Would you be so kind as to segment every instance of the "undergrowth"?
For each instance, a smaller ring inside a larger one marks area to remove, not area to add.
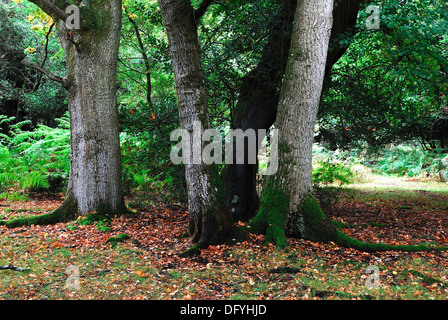
[[[0,134],[0,163],[2,164],[0,168],[0,197],[6,198],[10,201],[15,200],[24,200],[29,192],[40,192],[46,190],[53,193],[62,191],[67,183],[70,163],[70,143],[69,120],[67,116],[56,120],[60,123],[55,129],[44,125],[40,125],[33,131],[25,131],[21,128],[30,121],[23,121],[16,124],[10,124],[10,135]],[[10,123],[15,119],[0,116],[0,123]]]
[[[9,135],[0,133],[0,197],[11,201],[26,201],[31,193],[57,193],[64,192],[68,182],[70,167],[70,122],[68,112],[65,117],[56,120],[59,124],[55,129],[41,124],[31,132],[23,129],[30,121],[24,121],[14,124],[14,117],[0,116],[0,124],[8,123],[9,127]],[[125,193],[134,195],[129,205],[134,208],[142,208],[157,204],[171,202],[182,202],[185,197],[186,191],[184,177],[184,170],[182,166],[176,166],[159,155],[169,153],[170,141],[162,145],[147,135],[122,133],[120,136],[122,153],[123,185]],[[158,144],[157,148],[153,147]]]
[[[399,145],[389,148],[385,148],[381,157],[376,165],[380,172],[389,174],[391,173],[411,177],[427,177],[439,181],[446,182],[448,178],[447,172],[448,168],[448,153],[439,150],[435,152],[427,151],[420,146],[410,145]]]

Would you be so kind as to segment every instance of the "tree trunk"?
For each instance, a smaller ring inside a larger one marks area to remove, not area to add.
[[[266,131],[274,123],[277,110],[277,105],[270,104],[270,112],[265,111],[261,115],[268,115],[265,119],[260,119],[260,113],[251,114],[251,110],[258,108],[274,97],[279,89],[282,81],[290,46],[292,24],[297,1],[280,1],[279,11],[273,19],[275,23],[271,29],[268,42],[264,50],[259,64],[243,79],[235,111],[232,117],[232,128],[252,128],[254,123],[264,122]],[[248,220],[254,216],[259,206],[259,201],[256,189],[256,174],[258,170],[258,165],[244,164],[236,165],[227,165],[227,194],[226,207],[235,220]],[[347,41],[340,45],[339,36],[343,35],[347,36],[347,32],[354,36],[353,28],[356,23],[360,0],[337,0],[334,4],[333,11],[334,23],[332,28],[330,41],[332,45],[328,50],[328,55],[326,63],[326,76],[348,47]],[[271,117],[273,121],[265,121]]]
[[[121,25],[121,0],[114,0],[102,2],[96,1],[87,2],[80,9],[80,28],[69,30],[64,22],[64,2],[58,1],[54,3],[30,0],[38,5],[57,22],[59,38],[66,55],[67,74],[62,82],[68,93],[68,105],[70,114],[71,146],[70,173],[66,196],[63,204],[53,212],[39,216],[9,221],[6,225],[12,227],[22,224],[47,224],[72,219],[78,215],[96,211],[106,215],[116,215],[126,210],[122,190],[121,154],[119,138],[118,111],[116,99],[116,75]]]
[[[333,13],[333,22],[326,64],[326,68],[325,72],[327,76],[332,67],[342,56],[348,48],[350,41],[346,40],[352,39],[355,34],[354,26],[355,27],[360,5],[361,0],[334,0]],[[343,35],[345,41],[341,43],[339,37]]]
[[[58,28],[60,40],[66,55],[67,67],[67,74],[65,83],[68,93],[68,105],[70,114],[71,136],[71,160],[70,173],[66,199],[62,207],[69,211],[83,214],[94,211],[100,211],[105,214],[113,215],[122,212],[125,208],[124,199],[122,191],[121,160],[118,121],[118,111],[116,99],[116,75],[121,24],[121,0],[115,0],[104,2],[91,1],[81,9],[81,29],[68,30],[63,22],[59,22]]]
[[[365,243],[347,236],[331,220],[327,218],[312,195],[312,148],[314,128],[325,71],[328,43],[330,36],[333,0],[301,0],[298,4],[295,16],[295,23],[289,56],[279,102],[276,123],[276,127],[279,131],[279,167],[276,175],[271,176],[265,185],[258,214],[249,225],[252,231],[266,233],[266,241],[273,242],[280,246],[286,246],[286,236],[302,238],[322,242],[333,241],[339,245],[365,251],[386,251],[390,250],[417,251],[448,250],[448,247],[431,247],[424,244],[413,245],[390,245],[382,243]]]
[[[262,196],[261,207],[257,216],[252,220],[251,227],[260,231],[265,230],[267,241],[276,242],[278,246],[286,244],[285,232],[288,236],[307,238],[314,238],[316,233],[305,216],[303,206],[312,192],[312,149],[314,129],[324,77],[328,46],[332,24],[332,18],[333,0],[303,0],[298,3],[295,14],[295,23],[291,41],[291,45],[280,97],[275,125],[279,132],[279,167],[277,173],[269,178]]]
[[[116,97],[116,76],[121,25],[121,0],[115,0],[104,2],[91,2],[90,7],[92,27],[73,30],[70,35],[66,37],[68,31],[63,23],[59,25],[59,34],[67,59],[67,78],[68,102],[71,124],[71,162],[69,182],[67,194],[72,194],[78,211],[82,214],[92,211],[102,211],[108,214],[114,214],[123,211],[125,207],[122,186],[121,154],[120,150],[118,112]]]
[[[181,127],[189,133],[188,142],[191,151],[189,161],[185,164],[188,193],[188,203],[190,219],[189,224],[189,230],[192,242],[197,243],[197,247],[205,247],[211,244],[223,241],[233,231],[233,225],[230,217],[225,210],[225,199],[223,189],[216,165],[194,161],[193,156],[197,151],[201,152],[203,148],[202,137],[192,133],[194,128],[203,130],[210,128],[208,109],[208,101],[202,64],[194,11],[189,0],[158,0],[165,23],[167,35],[169,40],[173,64]]]
[[[269,129],[275,120],[276,103],[265,103],[278,100],[278,91],[284,71],[289,50],[292,24],[297,0],[279,1],[279,8],[273,20],[267,44],[264,49],[258,66],[245,76],[239,91],[238,102],[232,117],[231,129],[245,128],[254,129]],[[226,207],[235,221],[247,221],[254,216],[258,208],[259,200],[256,188],[256,176],[258,169],[258,164],[234,164],[227,164],[227,192]],[[263,108],[264,112],[250,112],[257,108]]]

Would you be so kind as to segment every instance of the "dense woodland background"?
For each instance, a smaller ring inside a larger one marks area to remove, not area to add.
[[[427,176],[446,181],[446,150],[448,146],[447,93],[447,38],[446,3],[431,1],[381,1],[381,29],[367,30],[364,23],[367,15],[360,10],[355,36],[346,52],[333,68],[324,86],[316,129],[317,159],[336,165],[325,170],[349,168],[356,163],[369,164],[371,169],[412,176]],[[17,197],[39,188],[61,191],[67,178],[69,162],[66,93],[62,85],[19,63],[24,59],[43,65],[57,75],[65,74],[65,59],[50,18],[32,4],[25,1],[2,1],[1,28],[0,110],[2,117],[2,170],[0,178],[4,196]],[[170,134],[179,124],[171,60],[161,15],[156,1],[125,1],[118,69],[118,96],[123,167],[123,180],[126,191],[142,198],[131,202],[137,206],[160,201],[185,202],[183,167],[170,165]],[[212,126],[225,132],[232,122],[241,82],[257,64],[267,40],[267,33],[279,22],[274,19],[278,4],[271,1],[233,2],[211,6],[198,28],[207,83]],[[341,35],[337,42],[351,41]]]

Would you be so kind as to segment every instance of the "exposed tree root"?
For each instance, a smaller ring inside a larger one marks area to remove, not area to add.
[[[9,228],[15,228],[23,226],[36,225],[48,225],[75,220],[78,216],[77,204],[70,192],[66,197],[65,201],[56,209],[50,212],[44,214],[38,215],[20,217],[10,220],[0,220],[0,225],[3,225]],[[116,212],[115,214],[111,214],[111,212],[102,206],[99,206],[94,214],[89,215],[91,216],[95,215],[94,220],[101,220],[101,218],[117,215],[129,213],[135,213],[124,207],[120,212]]]
[[[343,233],[337,223],[326,217],[315,199],[309,195],[304,200],[302,204],[303,218],[298,220],[300,224],[294,227],[294,233],[289,232],[285,232],[284,213],[281,206],[271,206],[269,212],[265,210],[261,211],[250,223],[250,232],[262,233],[266,234],[266,242],[270,242],[274,243],[279,247],[284,247],[286,244],[286,235],[293,237],[298,237],[316,242],[320,242],[327,243],[331,241],[342,247],[353,248],[357,250],[366,252],[385,251],[446,251],[448,247],[429,246],[424,244],[414,245],[392,245],[381,243],[367,243],[350,237]]]
[[[4,225],[9,228],[15,228],[23,226],[36,225],[46,225],[69,221],[76,219],[77,213],[77,209],[76,202],[69,193],[64,202],[58,208],[51,212],[41,215],[21,217],[10,220],[4,221],[0,221],[0,225]]]
[[[302,206],[304,211],[304,216],[308,238],[313,241],[327,242],[331,241],[343,247],[353,248],[363,252],[386,251],[444,251],[448,249],[448,247],[443,247],[429,246],[424,244],[414,245],[392,245],[381,243],[367,243],[350,237],[343,233],[335,222],[326,217],[315,199],[310,196],[305,198]]]

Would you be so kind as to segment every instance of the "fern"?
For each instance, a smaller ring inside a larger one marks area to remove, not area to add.
[[[67,179],[70,165],[70,141],[69,120],[67,116],[57,120],[60,124],[56,128],[40,125],[33,131],[23,131],[21,127],[29,121],[20,122],[16,124],[11,124],[13,118],[7,118],[3,116],[0,119],[0,124],[6,122],[10,124],[10,136],[4,135],[0,135],[0,189],[11,189],[18,193],[22,193],[42,189],[51,189],[53,181],[63,181]],[[10,193],[4,193],[0,196],[8,195],[8,199],[15,199]]]
[[[377,165],[379,170],[385,173],[392,173],[404,176],[415,177],[420,175],[437,176],[440,171],[446,169],[441,163],[443,158],[447,156],[447,154],[439,154],[427,151],[418,146],[401,145],[386,150]]]

